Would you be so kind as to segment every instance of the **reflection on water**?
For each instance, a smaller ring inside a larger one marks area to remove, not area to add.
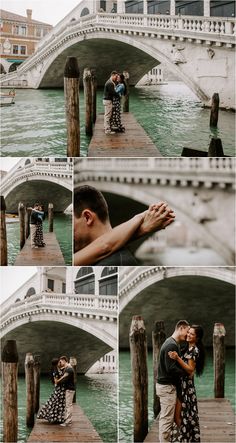
[[[67,266],[72,264],[72,214],[54,214],[54,230]],[[19,223],[17,222],[6,223],[7,231],[8,253],[8,264],[13,265],[20,250],[19,243]],[[48,232],[48,218],[43,223],[43,228],[44,232]]]
[[[201,104],[188,87],[179,82],[172,82],[167,85],[138,87],[131,90],[130,109],[144,128],[149,134],[158,148],[164,156],[180,156],[183,147],[193,147],[199,149],[207,149],[211,135],[216,135],[209,129],[209,109],[204,109]],[[2,114],[1,124],[2,130],[2,156],[64,156],[66,152],[66,132],[64,102],[64,95],[63,90],[47,89],[49,90],[17,90],[15,105],[6,108]],[[235,138],[234,133],[234,113],[226,111],[220,111],[218,128],[217,133],[222,139],[224,150],[227,155],[234,155]],[[86,157],[89,139],[84,133],[84,102],[83,91],[80,96],[81,136],[81,155]],[[98,94],[98,112],[103,112],[102,97],[104,93],[100,90]]]
[[[132,438],[133,432],[133,402],[132,391],[131,374],[130,353],[121,351],[119,354],[120,367],[119,382],[119,440],[123,443],[130,443],[134,440]],[[200,377],[195,377],[195,382],[198,398],[214,398],[214,390],[213,381],[214,377],[212,361],[212,352],[207,349],[207,357],[205,369],[203,375]],[[229,349],[226,353],[226,367],[225,390],[225,397],[229,399],[233,407],[235,408],[235,374],[235,353],[233,349]],[[152,356],[149,352],[148,359],[148,371],[149,375],[148,384],[148,406],[149,426],[153,421],[153,388],[152,365]]]
[[[77,401],[80,405],[105,443],[117,442],[117,378],[116,374],[95,374],[91,376],[78,376],[77,388],[76,395]],[[26,428],[25,421],[26,414],[25,391],[25,382],[23,377],[20,377],[18,383],[18,413],[19,417],[18,424],[18,443],[24,443],[29,435],[30,434],[30,430]],[[51,382],[45,377],[41,377],[40,390],[40,403],[41,405],[46,402],[53,389]]]

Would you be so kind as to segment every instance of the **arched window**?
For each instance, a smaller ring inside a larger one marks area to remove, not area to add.
[[[29,160],[28,158],[25,162],[25,165],[32,163],[31,162],[30,158]]]
[[[16,303],[20,301],[21,301],[18,297],[15,301],[15,303]]]
[[[102,295],[114,295],[116,296],[118,292],[118,276],[117,271],[118,273],[118,268],[113,266],[114,267],[105,267],[102,272],[100,281],[99,282],[99,294]]]
[[[1,63],[0,65],[0,74],[6,74],[6,71],[3,65]]]
[[[75,293],[80,294],[95,294],[95,276],[92,267],[81,267],[76,276],[75,285]]]
[[[36,292],[34,288],[32,287],[30,288],[29,288],[24,298],[26,298],[24,299],[28,298],[33,295],[37,293]]]
[[[82,17],[90,14],[90,12],[88,8],[86,7],[84,8],[83,9],[80,16]]]

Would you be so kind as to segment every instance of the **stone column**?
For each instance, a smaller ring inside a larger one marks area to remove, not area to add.
[[[175,15],[176,14],[175,9],[175,0],[170,0],[170,15]]]
[[[147,14],[148,12],[148,7],[147,0],[143,0],[143,14]]]
[[[73,294],[74,292],[74,285],[73,272],[73,268],[69,267],[67,267],[66,270],[66,294]]]
[[[204,0],[204,16],[206,17],[210,17],[210,0]]]
[[[125,13],[125,0],[118,0],[117,3],[117,12],[118,14],[122,14]]]

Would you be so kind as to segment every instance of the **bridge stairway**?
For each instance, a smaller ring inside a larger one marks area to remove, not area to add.
[[[235,418],[233,410],[229,400],[225,399],[200,399],[198,402],[200,424],[201,440],[202,443],[211,443],[209,442],[220,443],[235,442]],[[153,424],[144,442],[147,443],[159,443],[158,418],[153,423]]]
[[[44,420],[37,420],[27,441],[31,443],[46,442],[46,443],[61,442],[65,443],[70,442],[77,443],[102,443],[102,439],[94,428],[92,424],[79,405],[73,405],[72,425],[67,427],[63,427],[58,424],[51,424]]]
[[[122,113],[122,122],[126,129],[125,133],[117,133],[113,135],[106,135],[104,132],[104,116],[100,114],[97,117],[92,138],[88,150],[88,157],[163,157],[148,135],[135,118],[132,113]]]
[[[65,265],[64,257],[63,257],[58,241],[54,232],[50,233],[44,233],[44,241],[47,245],[44,247],[40,247],[35,249],[31,249],[30,238],[27,239],[24,246],[19,253],[15,261],[14,265],[19,266],[39,266],[56,265],[60,266],[61,265]]]

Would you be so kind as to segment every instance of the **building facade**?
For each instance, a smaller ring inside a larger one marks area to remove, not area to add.
[[[32,19],[32,10],[27,8],[26,12],[27,16],[26,17],[3,10],[0,10],[1,18],[0,24],[1,28],[0,45],[0,73],[2,74],[16,70],[19,65],[26,59],[35,52],[36,46],[39,40],[45,36],[53,27],[48,24]]]

